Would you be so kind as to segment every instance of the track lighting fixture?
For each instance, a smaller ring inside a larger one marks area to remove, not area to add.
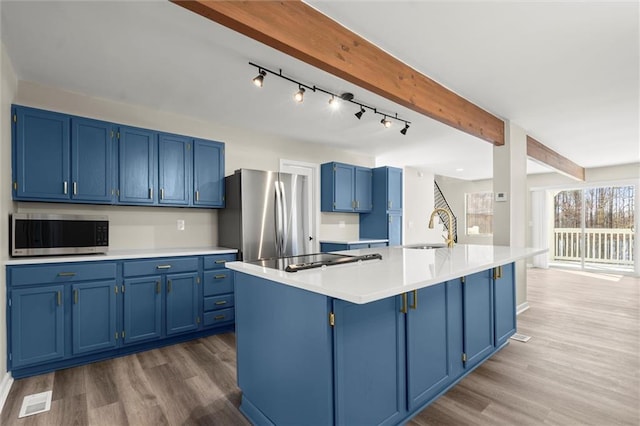
[[[261,69],[259,71],[259,75],[257,76],[252,80],[255,86],[259,87],[263,87],[264,82],[264,78],[266,75],[266,71],[265,71]]]
[[[330,96],[329,103],[332,109],[337,108],[341,102],[349,102],[359,106],[361,108],[354,115],[360,120],[366,111],[367,108],[375,114],[383,116],[381,123],[385,128],[389,128],[392,124],[391,120],[395,120],[404,123],[404,127],[400,131],[404,136],[412,123],[397,116],[398,114],[385,113],[372,106],[360,102],[354,99],[354,95],[349,92],[345,92],[338,94],[328,91],[314,85],[308,85],[282,74],[282,70],[274,71],[249,61],[250,65],[257,68],[259,74],[252,80],[254,85],[258,87],[263,87],[264,79],[268,73],[274,75],[297,85],[299,90],[294,94],[294,100],[299,103],[303,102],[306,89],[313,92],[321,92]]]

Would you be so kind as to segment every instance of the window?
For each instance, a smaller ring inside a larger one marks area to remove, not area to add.
[[[493,207],[493,192],[466,193],[466,227],[467,235],[492,235]]]

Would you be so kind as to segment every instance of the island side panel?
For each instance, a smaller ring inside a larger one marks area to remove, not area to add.
[[[328,319],[332,301],[328,297],[242,273],[235,272],[235,285],[238,384],[243,393],[242,412],[256,424],[270,422],[274,424],[333,424],[333,353],[332,332]]]

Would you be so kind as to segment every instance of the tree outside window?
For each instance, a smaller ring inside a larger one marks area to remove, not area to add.
[[[477,193],[470,193],[466,194],[466,229],[467,235],[492,235],[493,209],[493,192],[479,192]]]

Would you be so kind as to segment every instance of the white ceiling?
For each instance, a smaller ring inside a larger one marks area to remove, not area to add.
[[[1,35],[19,79],[91,95],[155,108],[309,143],[322,143],[375,155],[388,164],[425,168],[442,175],[467,179],[489,178],[492,173],[492,145],[450,128],[231,31],[167,1],[119,2],[1,1]],[[427,1],[308,1],[308,3],[423,73],[498,116],[512,120],[548,146],[586,168],[640,162],[639,124],[639,2],[562,2],[480,1],[461,2]],[[307,93],[303,104],[295,104],[291,97],[297,86],[271,75],[260,90],[250,83],[258,70],[248,65],[249,60],[299,80],[336,93],[353,92],[357,100],[413,122],[406,136],[400,135],[400,122],[385,130],[370,111],[357,121],[355,105],[344,105],[340,111],[329,111],[326,94]],[[541,166],[529,161],[528,172],[545,171]]]

